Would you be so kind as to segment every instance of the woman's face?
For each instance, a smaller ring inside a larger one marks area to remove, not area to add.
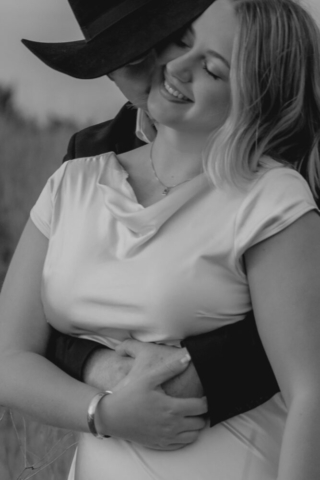
[[[168,45],[159,55],[158,61],[162,67],[157,70],[153,79],[151,90],[148,100],[148,109],[152,117],[161,124],[166,125],[180,131],[189,131],[195,133],[202,133],[208,135],[223,123],[228,113],[230,105],[230,84],[229,80],[231,59],[234,39],[237,23],[236,17],[230,0],[217,0],[193,23],[191,27],[179,41]]]

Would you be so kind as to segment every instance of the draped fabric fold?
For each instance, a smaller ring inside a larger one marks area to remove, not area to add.
[[[131,255],[137,247],[139,247],[152,238],[166,222],[170,221],[175,214],[185,207],[189,200],[193,199],[196,195],[202,191],[204,187],[208,182],[203,174],[200,174],[187,183],[182,185],[174,190],[166,197],[146,208],[139,204],[135,194],[128,181],[128,174],[122,167],[114,154],[109,159],[108,163],[107,174],[102,173],[98,180],[97,185],[103,197],[105,206],[115,219],[127,228],[126,237],[126,245],[123,246],[122,256]]]

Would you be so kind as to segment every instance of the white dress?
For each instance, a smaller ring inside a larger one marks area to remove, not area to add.
[[[138,204],[125,172],[113,152],[95,157],[74,160],[66,163],[51,177],[31,212],[32,221],[50,241],[43,273],[42,296],[47,321],[63,333],[95,340],[112,348],[126,338],[177,345],[185,337],[202,333],[242,320],[251,308],[248,284],[243,265],[243,254],[252,245],[280,231],[306,213],[316,207],[307,183],[297,172],[266,158],[267,168],[241,190],[234,187],[214,188],[203,174],[178,187],[160,201],[146,208]],[[111,438],[101,441],[88,434],[81,435],[75,466],[75,480],[275,480],[286,412],[280,393],[263,405],[211,428],[206,427],[194,444],[175,452],[154,451],[132,443]]]

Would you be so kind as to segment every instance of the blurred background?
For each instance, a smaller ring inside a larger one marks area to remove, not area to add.
[[[0,210],[0,282],[1,286],[10,259],[28,215],[46,180],[61,163],[71,135],[86,126],[112,118],[125,102],[124,97],[107,77],[88,81],[74,79],[46,67],[21,44],[21,38],[52,42],[77,40],[83,37],[66,0],[0,0]],[[25,480],[31,478],[38,480],[65,480],[75,448],[76,434],[44,426],[17,412],[9,411],[0,407],[0,480]]]
[[[71,41],[83,38],[66,0],[0,0],[0,215],[0,287],[22,229],[28,217],[30,209],[38,196],[46,180],[61,163],[71,135],[83,127],[112,118],[126,101],[112,82],[105,77],[95,80],[77,80],[49,69],[28,51],[20,42],[21,38],[50,42]],[[50,428],[39,424],[17,412],[11,412],[0,408],[0,480],[66,480],[77,437],[72,433]],[[320,0],[299,0],[311,10],[320,25]]]
[[[0,168],[0,282],[3,276],[7,263],[30,209],[46,179],[58,167],[66,150],[69,138],[76,131],[88,125],[104,121],[113,117],[124,103],[125,99],[115,85],[106,77],[94,80],[78,80],[50,69],[29,52],[21,43],[22,38],[47,42],[68,41],[83,39],[82,34],[66,0],[0,0]]]
[[[21,38],[25,38],[45,42],[69,41],[83,39],[82,34],[69,6],[67,0],[0,0],[0,57],[1,61],[0,82],[14,87],[17,105],[25,113],[43,121],[49,116],[56,116],[73,119],[82,122],[98,122],[112,117],[117,111],[123,102],[123,98],[119,91],[106,77],[95,80],[77,80],[50,69],[30,53],[20,42]]]

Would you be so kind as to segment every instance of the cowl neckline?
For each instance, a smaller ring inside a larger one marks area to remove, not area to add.
[[[97,184],[103,196],[104,204],[114,218],[127,228],[134,235],[140,239],[140,243],[149,239],[174,215],[198,194],[202,192],[209,183],[204,173],[201,173],[189,181],[177,187],[159,201],[149,206],[145,207],[139,203],[133,189],[128,181],[128,174],[119,161],[116,155],[112,152],[106,160],[106,165],[98,179]]]

